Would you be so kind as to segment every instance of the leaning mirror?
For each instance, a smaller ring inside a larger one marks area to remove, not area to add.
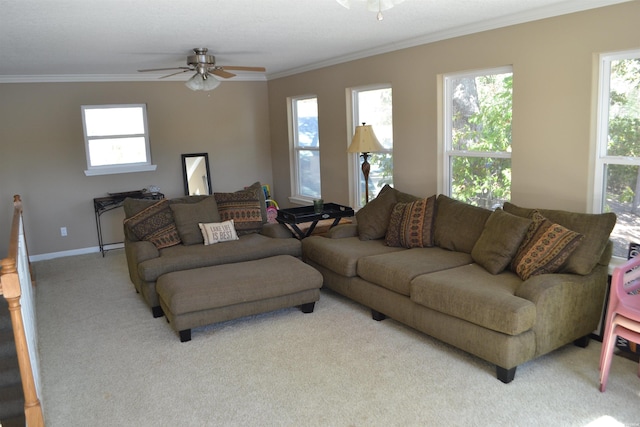
[[[208,157],[208,153],[195,153],[193,154],[182,154],[182,164],[184,184],[185,195],[203,195],[212,194]]]

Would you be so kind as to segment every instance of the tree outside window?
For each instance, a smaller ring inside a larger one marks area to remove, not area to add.
[[[509,67],[493,70],[485,70],[471,73],[446,75],[444,79],[444,142],[445,146],[443,171],[445,175],[443,192],[453,198],[478,206],[490,209],[494,209],[510,199],[511,183],[511,135],[513,75]]]
[[[640,51],[634,51],[601,56],[599,105],[598,156],[596,167],[596,189],[595,193],[596,211],[603,212],[613,212],[617,214],[617,222],[611,237],[614,244],[614,256],[627,258],[629,243],[640,243]]]

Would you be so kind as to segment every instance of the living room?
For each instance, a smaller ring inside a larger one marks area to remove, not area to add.
[[[640,32],[637,25],[640,2],[632,1],[464,35],[262,81],[235,81],[223,84],[211,93],[191,92],[179,81],[128,81],[0,82],[0,134],[3,141],[0,198],[7,206],[15,193],[23,196],[30,253],[36,261],[97,252],[96,225],[91,199],[111,193],[157,186],[168,198],[183,195],[180,154],[208,152],[214,191],[233,191],[257,181],[271,184],[274,199],[283,207],[290,207],[291,174],[287,98],[311,93],[318,97],[322,192],[324,200],[348,205],[353,200],[349,190],[348,111],[345,92],[350,88],[385,83],[393,87],[394,186],[413,195],[426,196],[439,192],[438,156],[439,148],[439,80],[444,73],[512,65],[514,74],[512,178],[511,201],[517,205],[585,212],[593,210],[595,138],[595,103],[599,54],[639,48]],[[153,161],[157,171],[118,175],[87,176],[80,105],[146,103]],[[107,236],[119,239],[122,219],[117,213],[105,224]],[[0,226],[0,253],[7,253],[8,229]],[[10,210],[0,209],[0,224],[10,224]],[[68,236],[61,236],[60,227],[67,227]]]

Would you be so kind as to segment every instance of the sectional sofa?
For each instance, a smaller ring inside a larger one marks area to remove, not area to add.
[[[513,380],[517,366],[571,342],[586,346],[591,332],[597,329],[604,302],[611,248],[609,237],[616,220],[615,214],[584,214],[556,210],[523,208],[510,203],[493,211],[469,205],[441,195],[422,199],[386,186],[379,195],[356,214],[356,223],[336,226],[327,237],[312,236],[302,241],[302,259],[322,273],[325,286],[370,308],[375,320],[391,318],[494,364],[498,379],[506,383]]]

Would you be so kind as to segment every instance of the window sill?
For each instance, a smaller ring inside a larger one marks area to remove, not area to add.
[[[132,166],[105,167],[104,167],[85,170],[84,172],[86,176],[95,176],[102,175],[117,174],[137,172],[142,172],[155,171],[158,165],[134,165]]]

